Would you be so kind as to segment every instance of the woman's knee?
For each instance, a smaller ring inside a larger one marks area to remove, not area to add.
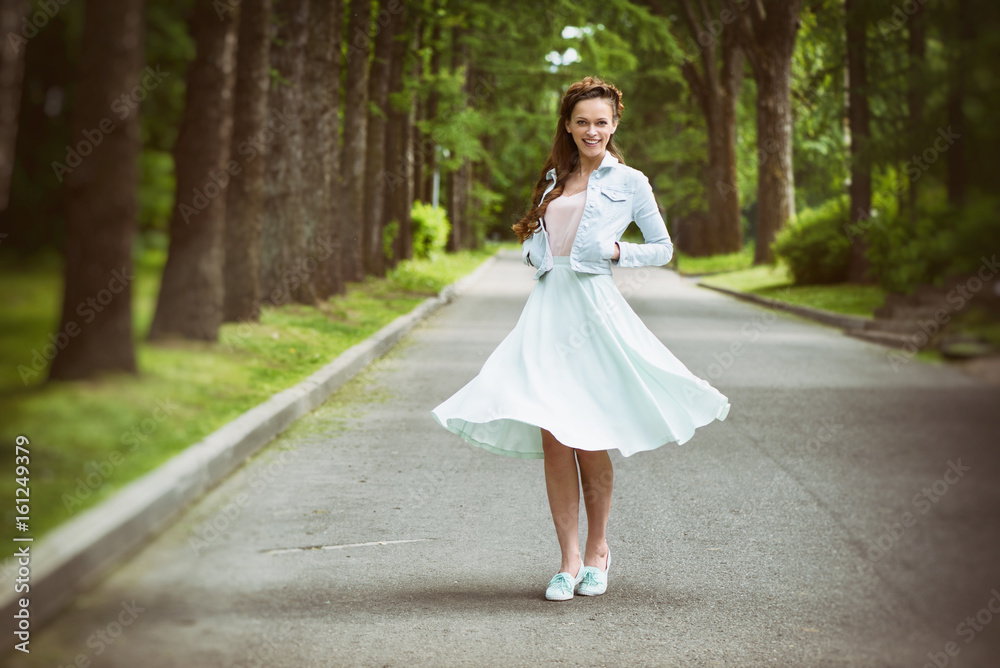
[[[548,430],[542,429],[542,442],[543,452],[545,456],[561,457],[572,456],[574,452],[574,449],[563,444],[554,437]]]

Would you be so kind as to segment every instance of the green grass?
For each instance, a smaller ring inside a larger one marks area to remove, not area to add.
[[[702,257],[695,257],[689,256],[680,251],[675,252],[677,271],[684,275],[699,275],[714,274],[722,272],[731,272],[750,268],[753,264],[754,244],[749,242],[739,252]]]
[[[499,249],[493,243],[482,250],[403,263],[387,277],[350,285],[346,295],[335,297],[317,308],[294,305],[264,309],[260,323],[223,325],[218,343],[179,341],[152,344],[143,340],[152,318],[163,258],[148,254],[137,265],[133,301],[139,375],[115,374],[84,382],[44,383],[45,370],[23,381],[16,367],[30,366],[33,352],[48,344],[48,334],[58,329],[62,279],[58,261],[49,260],[30,267],[0,268],[0,363],[0,410],[8,443],[19,433],[30,438],[31,535],[39,537],[82,510],[95,504],[249,409],[308,376],[349,348],[477,267]],[[13,498],[13,475],[6,475],[1,487]],[[4,536],[9,539],[14,531],[8,522]],[[12,462],[2,469],[13,472]]]
[[[795,286],[787,269],[783,264],[771,265],[761,265],[742,270],[715,275],[702,279],[702,283],[776,299],[792,304],[812,307],[844,314],[872,317],[874,309],[884,302],[886,291],[877,285],[866,285],[844,284]]]

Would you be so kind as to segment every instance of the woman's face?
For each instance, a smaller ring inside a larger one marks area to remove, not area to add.
[[[566,127],[567,131],[572,135],[581,155],[592,158],[600,158],[604,153],[608,142],[615,131],[617,125],[613,120],[612,108],[609,100],[598,98],[594,98],[580,101],[575,105]]]

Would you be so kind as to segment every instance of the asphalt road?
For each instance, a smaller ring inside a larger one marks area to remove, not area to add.
[[[503,254],[478,283],[415,330],[403,344],[298,424],[187,512],[179,522],[31,639],[31,655],[7,655],[9,666],[219,667],[432,666],[1000,666],[1000,452],[1000,391],[953,370],[913,361],[893,369],[882,347],[843,336],[839,331],[694,287],[664,269],[616,270],[616,278],[637,313],[679,358],[728,396],[733,407],[726,421],[703,427],[689,443],[623,458],[615,452],[616,486],[608,537],[614,554],[607,595],[559,603],[545,602],[542,591],[560,561],[545,497],[542,461],[507,459],[473,447],[437,426],[428,411],[474,376],[492,349],[512,327],[534,282],[516,254]]]

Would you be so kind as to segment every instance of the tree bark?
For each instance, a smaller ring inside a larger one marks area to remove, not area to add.
[[[386,208],[385,202],[386,140],[386,119],[389,111],[388,99],[393,50],[393,38],[402,20],[388,12],[387,6],[396,4],[395,0],[379,2],[379,13],[374,28],[378,30],[375,41],[374,58],[369,79],[369,110],[364,184],[365,188],[364,219],[364,261],[367,274],[384,277],[386,268],[386,259],[383,247],[383,236]]]
[[[58,349],[50,370],[49,380],[86,379],[104,371],[136,372],[132,327],[131,284],[133,277],[132,246],[137,214],[136,188],[139,149],[138,114],[131,113],[121,120],[109,120],[108,112],[114,100],[139,84],[143,59],[143,1],[133,0],[112,3],[90,0],[86,3],[78,81],[71,128],[74,145],[95,129],[103,133],[102,140],[67,177],[68,200],[65,255],[65,284],[60,328],[53,342]]]
[[[921,150],[924,110],[924,100],[927,93],[925,81],[925,56],[926,50],[925,27],[925,10],[923,5],[919,5],[908,21],[908,54],[909,58],[908,69],[908,121],[909,147],[914,154]],[[917,220],[918,181],[910,179],[907,189],[910,224],[915,227]]]
[[[344,216],[342,229],[344,277],[350,281],[362,281],[365,275],[364,260],[364,223],[365,163],[367,143],[369,61],[371,49],[371,16],[372,0],[351,0],[347,44],[347,68],[345,89],[346,99],[344,113],[344,141],[341,166],[343,185]]]
[[[305,138],[305,159],[303,163],[303,178],[306,190],[305,208],[312,227],[308,245],[318,264],[310,276],[318,298],[325,299],[333,294],[342,293],[345,288],[341,274],[340,233],[341,208],[339,114],[340,55],[343,6],[341,0],[310,0],[310,21],[303,119]]]
[[[961,138],[966,135],[965,118],[963,107],[965,94],[965,79],[967,75],[968,66],[966,53],[975,34],[970,13],[968,0],[957,0],[957,8],[952,31],[954,43],[950,45],[951,56],[948,83],[947,116],[950,129],[959,139],[947,149],[947,192],[948,202],[957,208],[965,202],[965,149]]]
[[[736,175],[735,116],[743,72],[743,57],[737,30],[723,26],[720,66],[716,39],[702,45],[700,53],[701,69],[691,60],[682,65],[682,73],[705,118],[708,137],[708,166],[705,176],[705,184],[708,200],[708,224],[704,226],[690,226],[691,231],[705,238],[692,242],[693,247],[702,249],[708,254],[736,252],[743,246],[739,195]],[[690,0],[679,0],[680,9],[692,38],[697,40],[699,33],[704,31],[700,26]],[[701,0],[699,6],[704,21],[708,21],[709,11],[707,3]],[[659,2],[653,2],[654,8],[661,14],[666,13]]]
[[[475,245],[468,213],[470,196],[472,167],[470,160],[464,156],[458,168],[448,174],[448,213],[451,224],[451,232],[447,245],[447,250],[453,252],[466,248],[471,248]],[[451,40],[452,61],[451,68],[453,73],[461,73],[462,79],[460,106],[454,111],[460,111],[469,103],[469,76],[470,64],[468,46],[464,38],[466,31],[462,26],[453,26]]]
[[[771,245],[777,234],[794,214],[794,180],[792,168],[792,144],[793,132],[790,94],[791,60],[798,28],[801,0],[760,0],[749,4],[742,10],[731,0],[725,0],[728,8],[736,12],[738,18],[734,24],[738,28],[742,47],[752,68],[757,86],[758,198],[758,220],[754,264],[773,263]]]
[[[441,68],[441,54],[443,50],[441,32],[441,21],[432,21],[429,45],[431,52],[429,77],[431,81],[431,86],[424,112],[424,118],[432,122],[438,119],[439,95],[436,90]],[[421,151],[421,160],[423,181],[420,185],[422,195],[420,199],[427,204],[433,204],[434,178],[438,168],[437,161],[437,145],[431,133],[424,133]]]
[[[241,4],[235,91],[231,157],[239,163],[242,172],[232,178],[227,192],[224,243],[224,321],[258,321],[261,301],[260,273],[260,237],[263,220],[266,165],[268,106],[270,34],[269,23],[272,0],[246,0]]]
[[[232,177],[229,161],[232,132],[232,113],[238,18],[237,10],[217,12],[210,3],[198,3],[191,18],[191,31],[195,38],[196,56],[187,73],[185,110],[174,154],[177,189],[170,229],[170,245],[150,334],[153,340],[172,336],[215,341],[223,318],[223,237],[226,213],[225,186]]]
[[[4,211],[9,204],[10,184],[15,158],[15,151],[24,68],[24,55],[27,43],[22,34],[22,19],[27,16],[30,6],[26,0],[0,0],[0,38],[4,39],[0,51],[0,212]]]
[[[872,184],[870,153],[869,93],[867,75],[867,45],[866,30],[868,22],[864,7],[858,7],[856,0],[846,0],[846,50],[848,69],[848,112],[850,135],[851,180],[849,190],[849,232],[848,236],[851,243],[848,267],[848,281],[858,283],[871,281],[867,256],[868,243],[864,234],[854,233],[871,218]]]
[[[262,291],[269,302],[276,305],[292,301],[305,304],[315,304],[317,300],[310,278],[310,263],[306,243],[309,232],[304,203],[305,193],[302,171],[304,160],[304,140],[302,126],[303,93],[308,23],[309,0],[275,0],[274,9],[278,17],[277,33],[271,49],[271,68],[277,71],[279,80],[273,83],[270,93],[271,114],[278,119],[268,154],[265,196],[265,216],[262,231]]]
[[[386,151],[386,169],[384,173],[384,184],[388,209],[386,217],[387,223],[397,225],[392,257],[388,259],[390,269],[406,256],[406,247],[412,248],[412,224],[410,217],[413,193],[413,173],[412,130],[414,105],[412,92],[405,94],[404,74],[407,63],[407,50],[416,51],[415,31],[418,25],[416,18],[411,19],[404,10],[397,18],[403,28],[394,40],[390,76],[390,103],[388,109]]]

